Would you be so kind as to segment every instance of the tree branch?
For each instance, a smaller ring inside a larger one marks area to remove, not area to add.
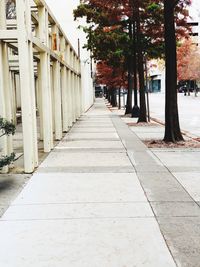
[[[175,0],[173,4],[173,7],[174,9],[180,0]]]

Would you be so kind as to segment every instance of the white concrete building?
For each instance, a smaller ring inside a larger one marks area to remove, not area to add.
[[[6,5],[6,0],[0,0],[0,116],[16,123],[19,115],[22,119],[24,171],[31,174],[38,165],[38,139],[42,140],[44,152],[50,152],[54,145],[54,140],[61,140],[63,132],[67,132],[79,116],[93,104],[93,95],[92,80],[90,74],[90,66],[81,62],[77,47],[73,46],[68,38],[66,33],[44,0],[8,0],[11,4],[12,9],[11,16]],[[0,140],[0,155],[8,155],[13,152],[13,144],[12,137],[3,136]],[[68,27],[72,27],[74,41],[77,36],[76,28],[69,24]],[[8,167],[3,170],[8,172]],[[60,12],[63,8],[59,6]],[[57,17],[59,20],[59,13]]]
[[[158,60],[154,59],[156,60],[150,60],[147,67],[148,67],[149,89],[150,92],[155,93],[164,92],[165,90],[165,70],[164,61],[162,60]]]
[[[189,10],[190,18],[188,20],[189,24],[190,22],[192,26],[193,39],[194,38],[195,43],[200,44],[200,5],[198,0],[192,0],[192,4]]]
[[[78,48],[80,48],[81,69],[82,75],[83,104],[86,111],[92,104],[94,99],[94,91],[93,80],[91,76],[91,67],[90,52],[83,48],[83,45],[87,42],[84,32],[78,28],[79,24],[84,25],[84,20],[74,21],[73,10],[80,4],[80,0],[46,0],[47,3],[57,19],[62,28],[68,37],[73,46],[78,54]],[[79,40],[79,46],[78,43],[78,38]]]

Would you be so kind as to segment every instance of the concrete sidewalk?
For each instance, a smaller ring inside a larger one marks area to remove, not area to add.
[[[104,102],[101,98],[95,104],[77,123],[40,166],[38,170],[32,177],[25,188],[9,208],[0,221],[0,266],[5,267],[121,267],[145,266],[149,267],[200,266],[199,261],[200,257],[198,245],[200,240],[199,226],[200,222],[200,209],[198,205],[178,181],[154,154],[140,140],[117,115],[113,115],[106,107]],[[191,226],[191,236],[189,236],[187,225]],[[184,221],[182,228],[178,225]],[[186,228],[187,236],[183,235]]]

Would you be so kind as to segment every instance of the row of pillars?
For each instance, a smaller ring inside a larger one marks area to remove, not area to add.
[[[32,173],[38,165],[38,140],[39,138],[43,140],[44,152],[50,152],[54,145],[54,140],[61,140],[63,132],[67,132],[82,112],[82,98],[80,68],[80,60],[76,57],[63,35],[60,39],[58,26],[54,25],[52,29],[56,35],[57,51],[53,51],[61,56],[60,60],[56,57],[52,57],[49,41],[49,29],[48,12],[45,6],[38,7],[38,13],[39,21],[37,30],[39,40],[47,49],[41,51],[37,51],[37,66],[35,70],[33,44],[31,40],[32,30],[31,13],[29,0],[16,0],[18,56],[19,72],[19,87],[21,99],[22,124],[23,140],[24,162],[24,169],[25,173]],[[0,43],[0,116],[9,120],[13,120],[13,115],[16,111],[16,98],[13,102],[13,76],[9,66],[8,44],[2,40]],[[2,155],[9,155],[13,150],[12,137],[7,137],[5,135],[1,141]],[[6,30],[5,1],[0,1],[0,30]],[[40,121],[40,136],[38,138],[36,110],[38,110]]]

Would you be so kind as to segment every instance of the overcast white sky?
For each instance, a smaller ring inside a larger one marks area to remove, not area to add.
[[[50,8],[60,24],[63,29],[66,33],[67,36],[69,40],[72,44],[75,49],[77,50],[78,44],[78,38],[80,38],[81,43],[82,47],[85,42],[84,35],[80,30],[77,29],[79,23],[75,22],[74,23],[73,14],[73,9],[75,9],[80,2],[80,0],[46,0],[46,2]],[[192,0],[192,8],[190,8],[190,14],[194,19],[195,20],[200,22],[200,0]]]
[[[81,45],[82,46],[83,46],[85,42],[84,33],[77,29],[79,23],[74,21],[73,16],[73,11],[77,6],[80,2],[80,0],[46,0],[47,5],[49,6],[52,12],[65,32],[69,40],[73,46],[76,50],[77,52],[78,44],[78,38],[80,39]]]
[[[200,23],[200,0],[192,0],[192,5],[190,9],[190,14],[194,20],[198,20]]]

